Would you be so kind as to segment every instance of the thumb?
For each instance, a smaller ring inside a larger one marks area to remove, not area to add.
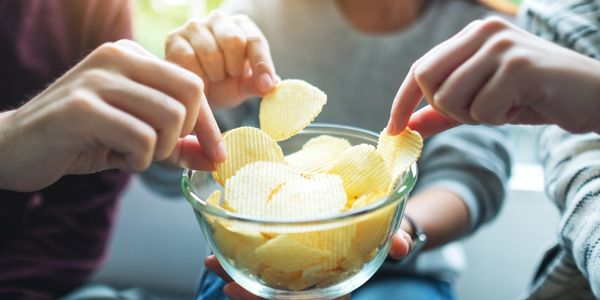
[[[420,133],[424,139],[426,138],[451,128],[452,128],[462,124],[450,117],[443,115],[438,112],[432,107],[429,105],[420,109],[416,112],[412,114],[408,122],[408,127]]]
[[[412,242],[410,235],[402,230],[398,230],[392,237],[391,245],[389,254],[391,258],[397,259],[401,259],[409,253]]]

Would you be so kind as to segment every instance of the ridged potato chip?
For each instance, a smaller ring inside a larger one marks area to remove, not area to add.
[[[287,272],[283,272],[279,270],[274,268],[266,267],[260,272],[260,276],[262,280],[266,282],[269,286],[294,290],[302,290],[297,283],[301,280],[302,273],[301,271]]]
[[[207,204],[214,207],[221,208],[221,191],[219,190],[215,190],[214,192],[210,194],[206,201]]]
[[[307,177],[299,176],[289,177],[277,190],[273,192],[266,205],[267,209],[265,216],[275,219],[288,220],[294,220],[333,215],[341,211],[345,206],[347,197],[343,185],[342,180],[339,176],[330,174],[315,174]]]
[[[376,202],[377,201],[382,199],[387,196],[387,193],[381,192],[372,192],[374,193],[365,194],[361,196],[356,200],[352,203],[350,209],[354,209],[361,208]]]
[[[328,252],[327,257],[318,265],[325,271],[332,270],[337,268],[341,260],[346,258],[351,252],[353,240],[355,236],[356,226],[355,224],[350,223],[336,228],[313,232],[308,232],[288,235],[292,238],[298,240],[312,248]]]
[[[305,269],[324,260],[330,253],[313,248],[297,240],[292,238],[288,235],[280,235],[263,244],[255,250],[259,263],[278,271],[284,273],[304,270]]]
[[[229,258],[233,259],[235,264],[255,272],[259,266],[258,258],[255,253],[255,250],[266,242],[266,239],[259,231],[246,229],[242,226],[235,224],[225,224],[224,220],[216,220],[212,226],[213,233],[216,243],[223,254]]]
[[[382,192],[387,190],[391,182],[391,172],[381,156],[372,145],[361,144],[352,147],[345,150],[336,161],[334,165],[329,171],[330,174],[337,174],[343,179],[345,188],[348,198],[348,206],[351,206],[354,201],[361,195],[375,192]]]
[[[384,242],[390,230],[391,222],[398,204],[394,204],[380,209],[358,218],[356,225],[356,232],[352,247],[354,255],[357,257],[363,257],[363,259]]]
[[[227,180],[225,185],[224,204],[237,213],[257,217],[266,217],[269,210],[269,199],[288,181],[292,179],[303,179],[297,170],[286,164],[273,162],[258,161],[247,165],[243,167],[232,177]]]
[[[327,100],[326,94],[319,89],[302,80],[289,79],[291,80],[284,80],[277,84],[273,90],[264,96],[261,102],[259,116],[260,128],[277,141],[282,141],[291,137],[309,125],[318,115],[321,111]]]
[[[284,156],[280,147],[274,140],[258,128],[250,127],[240,127],[229,131],[223,135],[223,142],[228,153],[228,159],[224,162],[217,165],[216,170],[212,173],[213,177],[219,184],[224,185],[225,181],[236,173],[240,169],[246,165],[253,162],[260,161],[279,162],[284,163]]]
[[[338,138],[327,135],[321,135],[311,139],[304,144],[301,150],[286,156],[285,159],[289,164],[297,168],[303,173],[320,173],[327,172],[333,165],[335,161],[341,154],[345,150],[351,147],[351,145],[346,139]]]
[[[389,189],[389,190],[393,189],[398,180],[411,165],[417,161],[422,151],[423,145],[423,139],[419,133],[408,128],[406,129],[396,136],[390,136],[387,132],[387,127],[381,133],[378,141],[377,150],[381,155],[392,173],[392,184]]]

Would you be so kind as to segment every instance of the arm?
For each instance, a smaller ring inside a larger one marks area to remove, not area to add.
[[[600,136],[596,134],[573,135],[555,126],[550,126],[542,134],[540,140],[540,158],[544,166],[547,185],[547,194],[557,205],[562,213],[560,225],[560,245],[573,255],[577,267],[588,280],[595,295],[600,296],[600,268],[597,261],[600,256],[600,217],[598,213],[600,206]]]
[[[164,160],[171,163],[206,169],[211,169],[213,161],[222,161],[225,157],[220,134],[208,105],[203,97],[201,80],[191,73],[153,57],[140,46],[130,41],[125,40],[102,45],[32,100],[0,119],[0,188],[19,191],[30,191],[44,188],[66,174],[87,174],[113,168],[134,171],[144,170],[152,160]],[[30,175],[22,170],[37,170]],[[197,133],[196,137],[186,135],[193,131]]]
[[[428,248],[436,247],[471,233],[497,215],[504,200],[506,185],[511,165],[506,134],[502,129],[480,126],[464,126],[443,133],[428,140],[419,163],[420,179],[414,195],[407,204],[406,213],[425,229],[428,236]]]

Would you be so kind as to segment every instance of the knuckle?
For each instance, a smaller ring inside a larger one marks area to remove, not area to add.
[[[167,51],[178,44],[180,37],[182,37],[183,33],[181,29],[175,29],[171,31],[170,31],[167,36],[165,42],[165,48]]]
[[[81,75],[80,79],[83,85],[90,88],[97,87],[111,81],[111,77],[106,71],[99,69],[92,69],[85,72],[85,73]]]
[[[432,75],[430,69],[424,64],[419,64],[415,66],[414,67],[414,71],[413,75],[418,84],[428,86],[432,81]]]
[[[503,52],[512,47],[516,44],[515,38],[508,34],[497,34],[495,37],[490,40],[489,45],[489,50],[496,53]]]
[[[109,42],[101,45],[96,51],[97,55],[98,55],[103,58],[120,57],[125,56],[127,52],[123,46],[122,44],[118,44],[118,42]]]
[[[246,39],[243,37],[239,35],[228,35],[230,36],[225,36],[220,39],[220,46],[227,50],[244,48],[246,43]]]
[[[196,19],[192,19],[188,21],[187,21],[185,25],[184,26],[184,30],[190,32],[196,32],[200,30],[201,28],[206,27],[206,23],[201,20]]]
[[[516,72],[524,70],[530,68],[534,64],[534,60],[526,54],[518,53],[510,55],[506,58],[504,63],[505,71],[510,74]]]
[[[186,93],[191,101],[195,101],[200,98],[204,90],[204,83],[202,79],[196,75],[190,72],[186,72],[188,75],[181,81],[182,89],[186,91]]]
[[[136,133],[135,140],[137,147],[141,153],[152,153],[157,141],[157,134],[153,129],[149,128],[147,129],[141,129]]]
[[[480,21],[479,23],[475,24],[475,26],[478,32],[486,35],[500,30],[508,28],[509,26],[508,22],[498,17],[493,16],[495,17],[490,17]]]
[[[82,89],[75,89],[71,94],[71,96],[67,102],[66,100],[66,104],[69,110],[73,112],[77,115],[81,116],[90,114],[96,110],[96,104],[93,97],[86,90]]]
[[[167,103],[165,112],[167,117],[171,120],[170,124],[181,124],[185,118],[186,114],[186,107],[181,103],[177,101],[173,100],[172,100]]]
[[[175,62],[177,64],[185,68],[186,67],[196,64],[197,60],[196,54],[194,52],[186,50],[185,48],[177,46],[168,47],[165,52],[165,57],[167,61]]]

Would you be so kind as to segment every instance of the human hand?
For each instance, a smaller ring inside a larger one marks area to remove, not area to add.
[[[18,191],[32,191],[45,187],[67,174],[85,174],[115,168],[131,171],[145,170],[153,160],[166,162],[196,169],[213,169],[213,163],[225,160],[225,151],[221,143],[221,135],[204,96],[202,80],[192,73],[155,57],[134,42],[124,40],[102,45],[36,97],[18,109],[0,114],[0,188]],[[193,131],[197,133],[197,137],[187,135]]]
[[[556,124],[572,132],[600,131],[600,120],[596,117],[600,108],[600,102],[596,100],[600,94],[600,62],[532,35],[498,18],[492,18],[473,22],[455,36],[435,47],[414,63],[399,90],[393,104],[388,127],[391,134],[397,134],[406,126],[418,131],[425,137],[464,123],[469,124],[482,123],[495,125],[506,124]],[[430,105],[411,115],[423,96]]]
[[[207,269],[215,273],[225,281],[227,282],[223,289],[224,294],[228,297],[232,299],[241,300],[255,300],[264,299],[253,294],[249,292],[232,280],[230,276],[226,273],[214,255],[209,255],[205,260],[205,265]],[[350,300],[350,294],[336,299],[339,300]]]
[[[267,40],[256,24],[251,19],[244,15],[229,16],[214,10],[207,18],[200,20],[190,20],[182,27],[169,34],[166,43],[166,59],[193,72],[201,77],[204,81],[208,100],[212,107],[234,107],[251,97],[262,96],[271,90],[279,79],[275,72]]]

